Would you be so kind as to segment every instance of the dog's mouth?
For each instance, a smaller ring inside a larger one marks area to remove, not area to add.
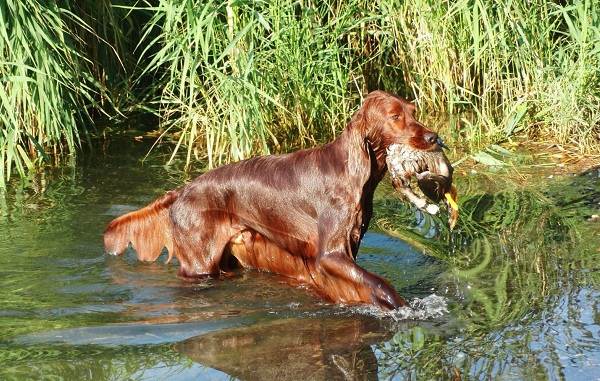
[[[425,196],[436,203],[445,200],[449,210],[449,227],[453,230],[458,218],[458,206],[456,201],[457,193],[456,189],[452,184],[453,168],[445,155],[441,150],[433,151],[419,151],[402,144],[392,144],[387,149],[386,161],[394,187],[409,201],[419,208],[435,215],[439,209],[436,205],[428,204],[426,200],[413,192],[410,186],[412,178],[416,178],[418,186]]]
[[[392,144],[387,149],[387,154],[386,159],[391,178],[395,186],[410,187],[411,179],[416,177],[418,181],[426,181],[430,180],[443,183],[444,189],[444,193],[451,189],[453,168],[445,155],[441,150],[435,151],[425,151],[415,150],[403,144]]]

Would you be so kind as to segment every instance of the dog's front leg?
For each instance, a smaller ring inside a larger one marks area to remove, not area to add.
[[[356,264],[351,256],[342,251],[335,251],[322,254],[317,261],[319,273],[315,279],[320,292],[335,302],[350,303],[366,303],[376,305],[383,309],[393,309],[407,305],[406,303],[384,279],[367,271]]]

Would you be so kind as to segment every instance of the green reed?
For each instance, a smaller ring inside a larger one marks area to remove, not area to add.
[[[152,9],[154,16],[147,28],[142,61],[145,75],[152,73],[159,96],[156,103],[163,122],[163,133],[177,138],[177,147],[187,146],[187,162],[206,155],[210,166],[260,153],[269,153],[328,139],[344,125],[364,94],[370,89],[383,88],[415,99],[425,115],[440,113],[460,116],[451,133],[453,140],[467,141],[467,146],[474,148],[524,132],[539,139],[550,138],[562,143],[577,143],[583,153],[598,148],[600,116],[600,22],[597,5],[589,0],[563,6],[545,1],[477,1],[399,3],[389,0],[374,3],[357,0],[346,2],[300,2],[281,0],[273,2],[213,1],[197,4],[192,0],[164,0]]]
[[[175,143],[172,158],[183,155],[188,166],[200,159],[210,167],[262,153],[281,152],[325,142],[343,127],[368,91],[379,87],[415,100],[423,119],[450,119],[448,137],[472,150],[519,135],[577,145],[583,154],[600,147],[600,9],[595,1],[581,0],[562,5],[542,0],[460,0],[452,2],[382,0],[376,3],[358,0],[342,1],[159,0],[131,3],[111,0],[78,2],[11,0],[0,4],[0,63],[1,183],[15,170],[21,175],[52,159],[74,153],[81,134],[88,132],[89,118],[109,109],[114,111],[145,110],[159,115],[161,137]]]
[[[0,90],[0,186],[9,178],[14,169],[22,176],[33,170],[43,162],[49,162],[52,156],[56,158],[73,153],[80,140],[80,131],[76,124],[77,120],[88,119],[87,105],[93,101],[94,84],[86,67],[85,59],[75,47],[68,26],[69,22],[80,22],[75,15],[51,2],[46,4],[33,0],[16,1],[8,0],[0,4]]]
[[[106,116],[105,110],[115,110],[114,106],[124,104],[121,98],[128,86],[127,75],[131,76],[133,72],[130,60],[119,58],[126,50],[127,40],[131,35],[121,14],[115,11],[110,0],[74,2],[30,0],[8,0],[0,3],[0,187],[6,187],[6,181],[16,172],[21,178],[45,165],[55,164],[67,158],[73,158],[84,137],[93,129],[93,120],[100,116]]]
[[[154,16],[147,25],[142,54],[143,75],[153,74],[158,95],[157,104],[166,135],[177,137],[177,148],[186,145],[188,165],[194,153],[207,156],[209,166],[242,159],[256,153],[266,153],[329,138],[351,112],[355,102],[351,101],[352,73],[349,69],[355,60],[339,41],[355,27],[350,9],[344,9],[329,15],[331,22],[325,24],[322,18],[332,11],[325,5],[304,6],[290,1],[257,2],[245,1],[234,2],[210,1],[200,4],[191,0],[176,1],[164,0],[153,10]]]
[[[462,0],[453,3],[420,1],[398,8],[393,17],[397,22],[391,25],[401,53],[397,55],[397,62],[405,76],[406,84],[420,104],[430,110],[444,110],[452,114],[465,111],[472,116],[465,118],[455,133],[473,142],[483,139],[502,140],[521,130],[531,135],[548,137],[562,143],[570,142],[579,144],[584,153],[598,146],[600,117],[598,105],[600,90],[600,9],[596,3],[589,1],[577,1],[564,6],[546,1],[470,1]]]

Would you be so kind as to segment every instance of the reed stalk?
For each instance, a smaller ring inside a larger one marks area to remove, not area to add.
[[[445,130],[449,138],[471,150],[518,135],[577,146],[583,154],[600,149],[600,9],[596,1],[578,0],[563,4],[544,0],[460,0],[449,2],[418,0],[410,2],[352,0],[348,1],[276,0],[160,0],[129,2],[112,0],[72,2],[32,0],[8,0],[0,4],[0,186],[15,172],[22,176],[44,164],[75,153],[93,118],[110,108],[110,116],[133,109],[149,110],[159,115],[161,138],[175,142],[172,159],[183,155],[188,167],[197,162],[210,167],[260,154],[289,151],[329,140],[344,126],[366,92],[379,88],[414,99],[424,120],[432,116],[452,121]]]

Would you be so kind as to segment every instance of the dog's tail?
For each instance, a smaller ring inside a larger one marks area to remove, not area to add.
[[[170,206],[177,199],[179,192],[175,191],[170,191],[144,208],[126,214],[111,221],[104,232],[104,246],[107,253],[114,255],[122,254],[128,247],[130,243],[137,253],[138,259],[144,261],[154,261],[161,253],[165,246],[169,252],[168,263],[174,254],[172,235],[172,225],[169,213]]]

